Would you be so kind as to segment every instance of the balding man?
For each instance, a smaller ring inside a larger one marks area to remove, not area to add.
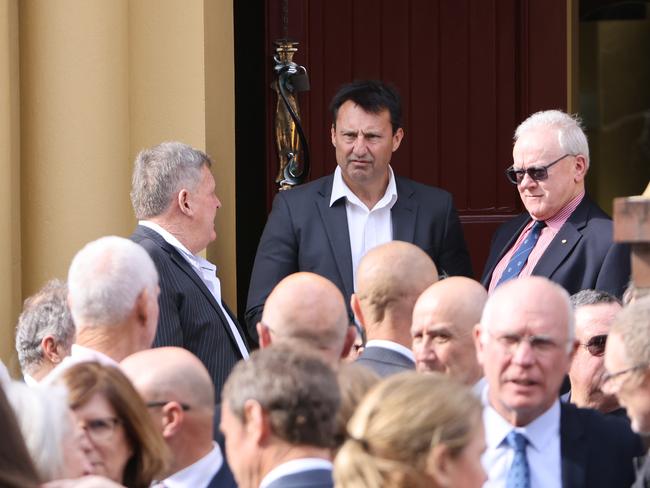
[[[145,401],[155,424],[159,427],[172,455],[171,463],[163,476],[163,486],[170,487],[216,488],[236,486],[232,474],[224,461],[221,449],[212,439],[215,392],[209,373],[200,360],[184,348],[166,347],[143,351],[130,356],[121,363],[122,369],[132,382]]]
[[[156,331],[158,319],[158,274],[152,260],[143,248],[127,239],[109,235],[89,243],[76,254],[71,263],[68,274],[68,299],[72,316],[77,329],[76,342],[72,345],[71,352],[45,379],[52,382],[66,368],[80,361],[94,361],[115,366],[124,358],[134,353],[151,347]]]
[[[426,288],[437,281],[437,272],[435,264],[427,254],[415,245],[399,241],[393,241],[373,248],[362,258],[357,271],[357,292],[352,295],[351,304],[357,320],[366,329],[367,339],[366,347],[357,361],[373,370],[383,377],[415,368],[415,361],[411,348],[411,338],[410,331],[413,308],[418,297]]]
[[[487,301],[479,324],[475,330],[479,360],[483,365],[488,386],[482,395],[485,406],[483,416],[487,448],[482,460],[489,478],[484,487],[540,487],[605,488],[630,486],[634,480],[633,459],[643,452],[640,439],[632,433],[625,419],[603,415],[595,410],[583,409],[559,401],[559,390],[578,344],[574,337],[573,313],[567,292],[560,286],[542,277],[527,277],[510,281],[497,289]]]
[[[451,375],[468,386],[475,387],[475,391],[479,392],[483,385],[483,371],[477,360],[473,337],[473,328],[479,322],[483,307],[487,299],[487,292],[481,284],[474,280],[464,277],[451,277],[433,284],[422,293],[415,304],[411,329],[413,342],[412,347],[418,372],[436,371]]]
[[[256,325],[261,349],[273,344],[286,344],[292,347],[311,349],[323,357],[329,364],[334,365],[348,353],[354,339],[354,329],[350,327],[344,299],[338,288],[326,278],[310,272],[299,272],[288,276],[278,283],[267,299],[261,321]]]

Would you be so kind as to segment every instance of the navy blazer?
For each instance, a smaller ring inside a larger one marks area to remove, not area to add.
[[[224,462],[219,470],[211,480],[206,488],[237,488],[237,484],[231,471],[224,458]]]
[[[288,191],[281,191],[276,196],[258,247],[252,272],[246,310],[246,321],[250,335],[256,336],[255,327],[261,316],[265,300],[277,283],[290,274],[300,271],[314,272],[327,278],[337,285],[347,302],[354,291],[352,261],[345,201],[342,197],[330,207],[333,174]],[[440,274],[472,276],[471,264],[459,219],[450,194],[443,190],[415,182],[404,178],[396,177],[398,198],[391,210],[393,239],[412,243],[423,249],[434,261]],[[348,302],[348,312],[352,318],[352,313]]]
[[[594,289],[608,292],[616,296],[621,297],[630,279],[630,257],[629,246],[612,242],[613,223],[609,216],[585,195],[583,199],[553,239],[533,270],[531,274],[546,277],[563,286],[570,295],[584,289]],[[511,247],[531,219],[529,213],[523,213],[498,228],[494,235],[482,279],[482,284],[488,289],[494,268]]]
[[[562,464],[562,483],[564,488],[629,488],[635,480],[634,459],[645,452],[640,437],[632,432],[627,420],[614,416],[606,416],[594,410],[578,408],[571,404],[561,403],[560,430],[560,444]]]
[[[382,378],[403,372],[415,370],[415,363],[402,354],[384,347],[372,346],[364,349],[356,362],[373,370]]]
[[[242,357],[232,332],[223,313],[212,294],[191,266],[175,248],[168,243],[156,232],[144,226],[138,226],[130,238],[145,248],[154,261],[160,277],[159,319],[153,347],[170,346],[182,347],[193,353],[203,362],[211,376],[216,390],[216,402],[220,401],[221,389],[232,368]],[[238,328],[237,320],[222,301],[223,307]],[[241,337],[246,345],[244,333],[240,330]]]
[[[269,484],[267,488],[332,488],[334,484],[333,483],[332,471],[325,469],[313,469],[292,474],[281,477]]]

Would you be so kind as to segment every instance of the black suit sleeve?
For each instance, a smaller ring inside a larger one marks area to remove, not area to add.
[[[609,249],[604,259],[597,278],[595,289],[608,292],[620,298],[623,294],[628,284],[631,273],[630,248],[628,244],[613,244]]]
[[[299,270],[298,261],[298,241],[296,237],[291,214],[291,210],[282,192],[279,192],[276,196],[258,247],[252,272],[245,316],[246,323],[249,335],[253,338],[257,339],[256,325],[261,319],[264,303],[275,285],[285,277]]]

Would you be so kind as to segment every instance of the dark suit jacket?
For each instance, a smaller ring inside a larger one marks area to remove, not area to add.
[[[224,458],[224,462],[219,470],[212,479],[206,488],[237,488],[237,484],[231,471]]]
[[[395,374],[407,371],[415,371],[415,364],[402,354],[387,348],[374,346],[365,348],[359,357],[356,362],[371,369],[383,378]]]
[[[160,291],[159,302],[160,312],[158,326],[153,347],[172,346],[183,347],[197,356],[204,363],[212,378],[216,391],[216,400],[220,401],[221,388],[232,368],[242,357],[226,319],[215,299],[196,272],[174,247],[169,244],[156,232],[146,227],[138,226],[130,238],[145,248],[154,261],[160,277]],[[224,303],[224,308],[235,324],[239,327],[236,319]],[[244,341],[246,337],[240,332]]]
[[[324,469],[315,469],[292,474],[279,478],[270,484],[267,488],[332,488],[333,484],[332,471]]]
[[[613,416],[605,416],[594,410],[580,409],[571,404],[561,403],[560,432],[561,441],[562,475],[563,488],[629,488],[635,479],[633,460],[645,452],[640,438],[631,431],[629,424],[624,419]]]
[[[609,292],[620,298],[630,278],[630,255],[628,246],[612,243],[612,220],[592,201],[586,195],[552,241],[533,270],[532,274],[546,277],[563,286],[571,295],[583,289],[594,289]],[[531,218],[528,213],[524,213],[499,227],[493,237],[482,280],[484,287],[489,287],[494,269],[503,256],[514,244],[517,238]]]
[[[250,334],[255,336],[255,326],[261,316],[265,300],[275,285],[289,274],[300,271],[310,271],[326,277],[338,286],[347,302],[353,292],[353,276],[351,252],[345,202],[345,198],[341,198],[330,207],[333,174],[288,191],[278,192],[259,244],[252,273],[247,303],[246,320]],[[471,262],[466,247],[461,226],[450,194],[444,190],[420,184],[404,178],[396,177],[398,198],[391,210],[393,230],[393,239],[413,243],[421,248],[431,256],[441,274],[472,276]]]

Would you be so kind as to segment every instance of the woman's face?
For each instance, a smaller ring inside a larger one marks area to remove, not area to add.
[[[62,478],[72,479],[95,473],[94,465],[99,459],[99,453],[94,447],[85,431],[79,425],[73,412],[69,410],[69,419],[70,431],[64,435],[63,443],[64,469]]]
[[[127,438],[122,419],[118,418],[114,409],[104,395],[97,393],[87,402],[74,410],[76,416],[79,423],[84,429],[96,454],[95,458],[91,459],[95,474],[107,477],[116,482],[122,482],[125,466],[133,454],[133,450]]]

